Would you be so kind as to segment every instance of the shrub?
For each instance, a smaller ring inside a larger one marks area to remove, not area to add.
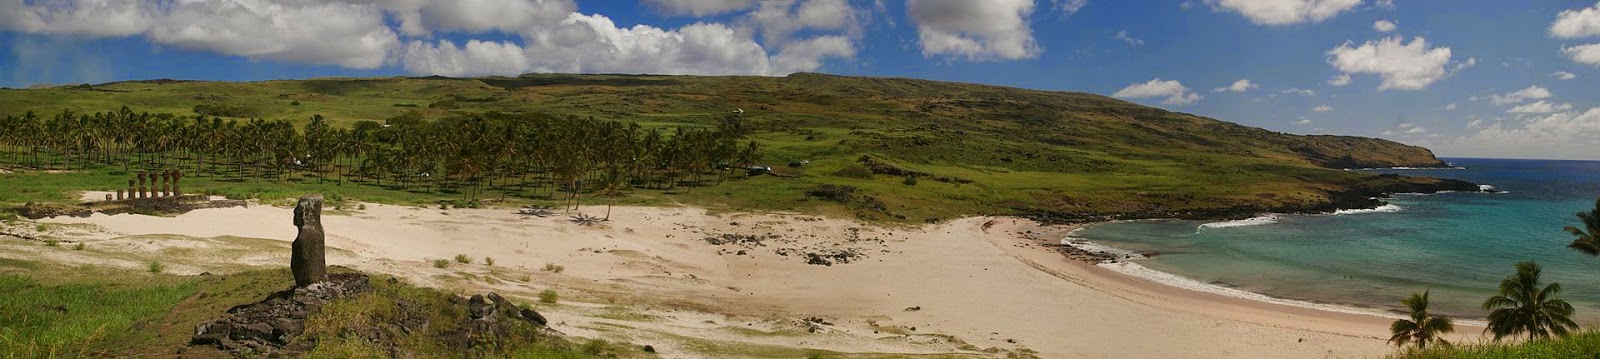
[[[72,248],[75,250],[84,250],[86,246],[84,242],[79,242]]]
[[[450,209],[450,204],[447,202],[441,202],[440,205],[439,209],[443,210],[447,210]]]
[[[51,247],[55,247],[59,245],[59,241],[55,239],[51,238],[53,239],[46,239],[44,242],[45,245]]]
[[[917,177],[915,176],[906,176],[902,183],[908,186],[913,186],[917,185],[918,181]]]
[[[299,106],[302,104],[297,100],[295,100],[290,103],[291,106]]]
[[[557,265],[553,263],[548,263],[544,266],[543,270],[549,272],[560,273],[564,270],[564,266]]]
[[[367,208],[363,202],[362,204],[358,204],[357,210],[366,210]]]
[[[436,268],[444,268],[448,267],[450,263],[448,260],[444,259],[437,259],[433,261],[433,266]]]
[[[805,194],[809,197],[815,197],[830,201],[845,202],[849,200],[854,196],[858,189],[856,187],[847,185],[823,184],[807,190]]]
[[[148,270],[150,273],[157,274],[164,272],[164,266],[161,262],[157,261],[151,261],[148,266]]]
[[[558,297],[557,292],[552,289],[547,289],[542,291],[538,294],[539,300],[542,303],[553,304],[557,303]]]
[[[455,261],[465,264],[470,264],[471,262],[471,258],[463,254],[457,254],[459,255],[455,256]]]
[[[38,232],[46,232],[49,228],[47,224],[41,223],[37,224],[36,223],[35,230]]]
[[[485,265],[489,266],[493,266],[495,262],[493,258],[491,257],[487,257],[487,255],[484,259],[484,261]]]
[[[873,179],[873,173],[871,169],[857,164],[849,164],[833,173],[833,175],[846,178],[863,179]]]

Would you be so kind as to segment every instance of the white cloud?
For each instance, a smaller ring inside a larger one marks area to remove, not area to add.
[[[1508,113],[1529,114],[1545,114],[1570,110],[1573,106],[1569,104],[1556,104],[1542,100],[1535,102],[1517,106],[1507,111]]]
[[[1313,123],[1313,121],[1305,118],[1301,118],[1293,124],[1302,125],[1309,125]]]
[[[1002,0],[980,1],[956,0],[908,0],[906,5],[909,17],[917,24],[921,49],[925,57],[943,56],[964,58],[969,61],[1012,60],[1037,57],[1041,51],[1034,38],[1026,18],[1033,14],[1034,0]]]
[[[1327,52],[1329,63],[1336,69],[1346,74],[1377,74],[1383,80],[1378,89],[1416,90],[1425,88],[1432,83],[1449,76],[1450,72],[1445,69],[1451,62],[1451,49],[1447,47],[1430,48],[1424,38],[1417,37],[1407,44],[1401,36],[1395,36],[1375,41],[1369,41],[1359,46],[1353,46],[1352,42],[1347,42]],[[1467,66],[1477,63],[1474,57],[1463,64]],[[1463,69],[1463,65],[1457,64],[1457,69]]]
[[[1419,126],[1415,127],[1412,127],[1407,129],[1403,131],[1403,133],[1408,134],[1416,134],[1425,133],[1428,131],[1424,128]]]
[[[1452,111],[1456,110],[1458,106],[1457,105],[1456,103],[1451,103],[1446,105],[1442,108],[1442,109],[1446,111]]]
[[[1600,36],[1600,2],[1596,6],[1580,9],[1573,9],[1565,10],[1558,14],[1557,19],[1549,26],[1549,33],[1553,36],[1560,38],[1579,38],[1593,36]]]
[[[1232,83],[1230,86],[1214,88],[1212,92],[1244,92],[1253,89],[1259,88],[1259,85],[1254,83],[1247,79],[1242,79]]]
[[[1322,105],[1316,107],[1312,109],[1312,111],[1317,112],[1328,112],[1333,111],[1332,107],[1328,105]]]
[[[1328,84],[1332,86],[1344,86],[1349,85],[1352,79],[1351,75],[1346,73],[1341,74],[1336,76],[1328,81]]]
[[[1569,80],[1573,79],[1577,77],[1575,74],[1568,72],[1563,71],[1560,71],[1550,74],[1553,77],[1562,80]]]
[[[1124,31],[1120,31],[1113,36],[1113,39],[1123,41],[1127,43],[1132,46],[1141,46],[1145,43],[1143,40],[1131,37],[1126,30],[1122,30]]]
[[[1379,20],[1373,23],[1373,28],[1375,31],[1382,32],[1386,33],[1395,31],[1397,28],[1397,24],[1394,22],[1386,20]]]
[[[1534,100],[1550,98],[1554,95],[1548,89],[1533,85],[1528,88],[1500,95],[1491,95],[1489,98],[1492,103],[1499,105],[1518,103],[1528,100]]]
[[[1600,65],[1600,43],[1580,45],[1569,47],[1563,46],[1562,51],[1575,62],[1592,65]]]
[[[153,44],[255,59],[368,69],[395,66],[417,74],[468,75],[514,75],[526,72],[591,72],[778,75],[819,69],[827,59],[854,58],[863,12],[842,0],[777,0],[760,2],[759,7],[729,24],[698,22],[672,29],[640,24],[621,28],[605,15],[580,13],[574,0],[128,0],[57,0],[28,3],[15,0],[0,0],[0,29],[42,34],[99,37],[143,36]],[[755,7],[755,1],[681,0],[652,0],[651,7],[688,15],[722,13]],[[488,41],[472,38],[485,32],[502,34]]]
[[[1164,98],[1161,103],[1171,105],[1185,105],[1195,103],[1203,97],[1184,86],[1177,80],[1162,80],[1157,78],[1147,82],[1132,84],[1116,92],[1113,97],[1130,99],[1151,98]]]
[[[1440,145],[1438,149],[1451,155],[1466,156],[1533,158],[1597,159],[1593,148],[1600,139],[1600,106],[1580,112],[1565,111],[1504,123],[1488,123],[1484,121],[1476,121],[1478,132]]]
[[[1481,129],[1485,127],[1483,119],[1474,119],[1468,123],[1466,127],[1469,129]]]
[[[1088,5],[1088,0],[1051,0],[1051,7],[1053,11],[1069,15],[1075,13]]]
[[[750,8],[754,4],[754,0],[643,0],[660,12],[668,15],[702,17],[722,14]]]
[[[1306,89],[1295,88],[1291,88],[1286,90],[1280,91],[1281,94],[1295,94],[1305,96],[1316,96],[1316,92],[1314,90]]]
[[[1257,24],[1268,25],[1288,25],[1309,22],[1320,22],[1352,9],[1361,4],[1362,0],[1207,0],[1214,8],[1230,10],[1239,13]]]

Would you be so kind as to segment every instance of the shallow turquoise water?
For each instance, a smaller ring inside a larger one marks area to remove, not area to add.
[[[1113,223],[1091,226],[1074,233],[1073,237],[1126,249],[1155,251],[1162,254],[1138,264],[1200,281],[1285,298],[1384,309],[1399,309],[1398,301],[1409,293],[1431,290],[1436,312],[1462,317],[1481,318],[1486,314],[1479,306],[1519,260],[1535,260],[1544,266],[1544,280],[1562,283],[1565,298],[1576,306],[1582,323],[1600,323],[1600,260],[1565,248],[1572,238],[1561,228],[1579,224],[1573,213],[1593,208],[1600,191],[1600,162],[1472,159],[1446,159],[1466,169],[1432,170],[1382,170],[1386,172],[1463,179],[1509,191],[1501,194],[1451,193],[1432,195],[1398,195],[1389,202],[1400,207],[1398,211],[1325,215],[1283,216],[1264,224],[1224,227],[1193,221],[1148,221]]]

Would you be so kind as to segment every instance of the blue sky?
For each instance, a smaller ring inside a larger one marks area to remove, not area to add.
[[[1213,0],[1171,1],[1051,0],[673,0],[611,1],[533,0],[176,0],[170,1],[0,0],[0,87],[160,78],[242,81],[328,76],[511,75],[527,72],[596,72],[781,75],[801,71],[853,75],[907,77],[1102,94],[1154,106],[1285,132],[1373,136],[1431,147],[1444,156],[1600,159],[1600,68],[1600,44],[1600,21],[1600,3],[1583,0],[1477,1],[1415,0]]]

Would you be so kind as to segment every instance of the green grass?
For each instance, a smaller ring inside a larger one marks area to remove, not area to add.
[[[147,271],[154,274],[160,274],[165,270],[165,266],[159,261],[151,261],[147,267]]]
[[[1524,342],[1516,342],[1469,344],[1449,346],[1438,346],[1422,350],[1409,348],[1389,357],[1401,359],[1543,359],[1584,358],[1600,357],[1600,332],[1592,329],[1576,333],[1564,338],[1546,339]]]
[[[169,311],[175,303],[196,292],[197,286],[191,282],[176,282],[155,284],[139,283],[120,283],[113,281],[88,281],[79,283],[45,284],[29,275],[0,275],[0,307],[0,353],[40,358],[85,356],[115,338],[125,335],[137,322]]]
[[[140,112],[189,114],[197,104],[225,104],[259,110],[267,120],[286,119],[302,123],[314,114],[324,115],[333,127],[406,115],[430,119],[492,111],[585,117],[634,123],[644,128],[703,127],[714,124],[732,107],[741,107],[765,154],[764,163],[793,178],[767,176],[733,179],[717,186],[666,190],[635,189],[617,202],[624,205],[692,204],[716,210],[794,211],[855,217],[867,220],[914,223],[972,215],[1048,212],[1139,215],[1225,208],[1290,206],[1327,201],[1329,192],[1348,188],[1370,174],[1321,168],[1345,160],[1420,166],[1436,160],[1426,150],[1381,140],[1332,136],[1295,136],[1147,107],[1092,94],[1028,90],[930,81],[799,74],[783,77],[581,75],[544,74],[509,78],[340,78],[242,83],[210,82],[124,82],[97,86],[102,92],[68,88],[0,91],[1,116],[33,111],[47,117],[66,109],[91,112],[115,110],[125,104]],[[358,201],[471,208],[472,203],[448,203],[462,197],[457,193],[399,190],[348,182],[341,186],[295,175],[290,181],[221,181],[222,177],[185,176],[185,191],[278,201],[309,192],[337,193]],[[120,168],[94,168],[69,174],[26,172],[1,176],[0,206],[31,201],[72,202],[74,190],[116,190],[130,177]],[[824,184],[856,186],[864,196],[844,203],[807,198],[805,190]],[[929,176],[916,178],[867,172],[857,160],[863,156]],[[536,198],[542,191],[509,191],[514,204],[554,204]],[[487,189],[484,198],[498,197],[502,189]],[[803,167],[786,167],[790,161],[811,161]],[[970,183],[952,183],[935,178],[963,179]],[[603,202],[585,197],[589,207]]]

